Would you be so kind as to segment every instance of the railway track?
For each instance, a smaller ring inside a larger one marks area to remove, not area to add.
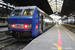
[[[65,27],[69,30],[73,32],[74,34],[75,32],[75,27],[70,26],[66,25],[62,25]]]
[[[0,44],[5,42],[15,39],[11,37],[8,37],[8,38],[1,40],[0,39]]]
[[[0,50],[21,50],[30,42],[23,42],[15,41],[2,48]]]
[[[17,41],[13,38],[12,37],[4,40],[2,40],[0,42],[0,50],[20,50],[26,46],[30,41],[24,42]]]
[[[16,42],[16,40],[12,38],[8,39],[7,39],[0,41],[0,50],[5,47],[15,42]]]
[[[0,50],[20,50],[26,46],[29,42],[30,41],[24,42],[20,42],[15,39],[12,37],[7,37],[9,38],[5,38],[1,40],[0,41]],[[2,31],[1,33],[3,33]]]

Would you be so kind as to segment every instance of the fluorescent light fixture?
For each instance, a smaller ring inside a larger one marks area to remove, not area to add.
[[[7,5],[6,3],[2,2],[0,2],[0,4]]]
[[[6,6],[3,6],[3,8],[6,8]]]

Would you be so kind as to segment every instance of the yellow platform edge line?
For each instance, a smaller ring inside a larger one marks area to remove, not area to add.
[[[65,32],[69,35],[71,39],[75,41],[75,39],[73,39],[73,37],[65,30],[66,29],[62,27]]]
[[[58,47],[58,50],[62,50],[62,47],[58,45],[55,43],[52,44]]]
[[[30,41],[33,42],[38,42],[36,41]]]

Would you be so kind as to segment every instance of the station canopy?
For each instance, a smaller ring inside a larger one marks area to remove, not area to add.
[[[59,14],[60,12],[61,17],[63,15],[69,15],[75,11],[75,0],[2,0],[6,3],[14,4],[16,6],[28,6],[35,5],[41,9],[45,12],[50,15],[51,14],[57,11]],[[55,5],[54,6],[54,4],[55,4]],[[53,10],[53,8],[54,8],[54,9]]]
[[[31,6],[35,5],[41,9],[45,12],[50,15],[51,14],[53,13],[51,8],[47,0],[2,0],[6,3],[14,4],[16,6]]]

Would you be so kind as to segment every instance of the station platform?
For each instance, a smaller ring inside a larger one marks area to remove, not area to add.
[[[38,37],[34,39],[26,46],[24,46],[26,47],[22,49],[25,50],[75,50],[75,33],[72,32],[68,30],[68,29],[61,25],[56,25],[54,26],[42,34],[38,36]]]

